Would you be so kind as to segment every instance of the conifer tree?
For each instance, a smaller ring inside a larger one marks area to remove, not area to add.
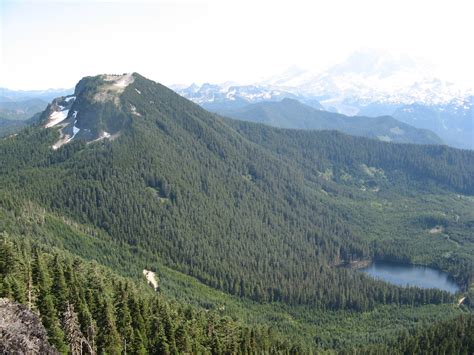
[[[37,290],[38,288],[37,295],[36,306],[40,313],[42,322],[47,331],[50,342],[60,351],[67,351],[67,347],[64,341],[64,334],[61,328],[57,312],[54,305],[54,301],[50,291],[51,280],[48,274],[47,269],[38,250],[36,248],[34,252],[33,269],[36,280]]]
[[[52,272],[52,283],[51,292],[53,297],[55,301],[56,308],[61,315],[67,310],[69,297],[69,291],[65,280],[62,263],[59,259],[57,253],[54,257],[51,268]]]
[[[122,342],[116,328],[113,307],[110,302],[104,297],[101,302],[99,316],[97,323],[99,331],[97,337],[97,348],[107,354],[116,354],[122,352]]]

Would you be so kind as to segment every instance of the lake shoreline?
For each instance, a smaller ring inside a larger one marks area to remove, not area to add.
[[[348,268],[356,270],[364,268],[369,266],[376,260],[370,259],[364,259],[362,260],[345,261],[335,265],[335,266],[339,268]]]
[[[434,288],[455,294],[462,290],[462,286],[448,273],[444,271],[424,265],[419,265],[407,263],[400,263],[389,261],[377,260],[373,260],[369,263],[352,263],[356,269],[371,277],[402,287],[410,286],[424,288]],[[356,267],[363,264],[366,266]]]

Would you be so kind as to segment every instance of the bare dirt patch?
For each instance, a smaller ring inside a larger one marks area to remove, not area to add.
[[[438,234],[443,232],[444,230],[445,229],[441,226],[436,226],[432,228],[429,231],[430,234]]]
[[[155,291],[158,290],[158,281],[157,281],[155,272],[148,270],[144,269],[143,272],[144,275],[149,284],[153,287]]]
[[[125,89],[129,84],[133,83],[134,79],[133,74],[125,74],[123,75],[106,75],[102,76],[102,77],[106,83],[102,85],[98,88],[98,92],[94,96],[94,100],[97,102],[104,102],[111,101],[118,105],[119,103],[119,96]]]

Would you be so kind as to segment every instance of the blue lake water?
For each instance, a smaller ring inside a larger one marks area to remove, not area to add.
[[[384,280],[384,281],[401,286],[416,286],[422,288],[434,288],[454,293],[458,291],[459,287],[453,279],[448,274],[435,269],[423,266],[376,261],[369,266],[359,270],[375,278]]]

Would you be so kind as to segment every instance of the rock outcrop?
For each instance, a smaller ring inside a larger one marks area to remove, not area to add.
[[[9,300],[5,298],[0,298],[0,354],[60,354],[56,349],[49,344],[46,331],[39,317],[31,311],[25,306]]]

